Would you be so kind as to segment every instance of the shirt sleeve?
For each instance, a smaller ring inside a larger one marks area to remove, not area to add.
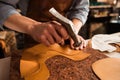
[[[70,9],[67,14],[67,17],[70,19],[76,18],[82,21],[83,24],[85,24],[85,22],[86,22],[89,11],[89,0],[75,0],[72,5]]]
[[[16,0],[11,0],[11,1],[9,0],[8,1],[6,4],[6,2],[2,2],[2,0],[0,0],[0,27],[2,27],[4,22],[10,15],[15,14],[19,14],[13,6],[16,6],[14,5],[18,2],[15,3],[14,1]],[[7,1],[8,0],[5,0],[3,1]],[[11,3],[8,2],[10,1]],[[13,3],[11,2],[12,1],[13,1]]]

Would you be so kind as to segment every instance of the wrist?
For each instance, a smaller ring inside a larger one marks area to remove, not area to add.
[[[36,28],[34,28],[41,24],[41,22],[38,22],[36,21],[27,25],[26,34],[30,35],[34,34],[32,33],[35,32]]]
[[[77,35],[82,26],[83,25],[81,21],[80,20],[75,18],[76,19],[72,19],[72,21],[74,25],[74,28]]]

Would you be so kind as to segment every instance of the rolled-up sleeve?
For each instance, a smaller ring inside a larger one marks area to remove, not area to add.
[[[16,9],[13,7],[15,5],[15,3],[13,4],[12,3],[9,5],[9,4],[5,4],[5,3],[0,2],[0,26],[3,26],[4,21],[6,20],[10,15],[12,15],[12,14],[20,14],[16,11]],[[2,0],[0,0],[0,1],[2,1]],[[16,1],[14,0],[14,1]],[[5,1],[5,0],[4,1]],[[7,1],[7,0],[6,0]],[[8,1],[9,1],[9,0]],[[11,0],[12,1],[12,0]],[[16,2],[17,3],[17,2]],[[12,5],[13,5],[13,6]]]
[[[82,21],[83,24],[85,24],[85,22],[86,22],[89,11],[89,0],[75,0],[75,1],[71,7],[68,13],[67,12],[67,17],[70,19],[76,18]]]

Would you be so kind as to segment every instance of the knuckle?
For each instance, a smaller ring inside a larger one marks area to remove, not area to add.
[[[49,30],[44,29],[46,30],[43,31],[43,35],[40,36],[42,36],[48,33]]]
[[[40,39],[42,42],[45,41],[46,38],[43,34],[42,36],[41,34]]]
[[[53,28],[53,25],[52,24],[48,24],[48,28]]]
[[[61,38],[56,40],[58,42],[56,43],[61,43],[62,39]]]
[[[61,26],[57,26],[56,28],[61,31],[65,29]]]

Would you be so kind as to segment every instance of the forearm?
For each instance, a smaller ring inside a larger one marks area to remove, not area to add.
[[[74,4],[72,6],[69,11],[68,10],[67,16],[71,21],[72,19],[73,24],[74,22],[76,33],[78,33],[81,28],[85,23],[86,22],[89,10],[89,0],[75,0]]]
[[[19,14],[14,7],[6,4],[4,4],[0,2],[0,26],[3,26],[4,21],[11,15],[14,14]]]
[[[4,25],[9,28],[13,30],[18,31],[20,32],[29,34],[29,33],[34,25],[34,24],[38,23],[37,22],[31,19],[26,17],[19,14],[14,14],[10,16],[5,20]]]
[[[89,10],[89,0],[75,0],[75,2],[70,9],[67,14],[67,17],[72,20],[73,19],[79,19],[82,23],[82,25],[84,25],[87,19],[88,14]]]
[[[76,32],[74,33],[78,34],[78,33],[81,28],[83,24],[82,23],[79,19],[75,18],[73,19],[72,20],[73,24],[75,25],[74,28]]]

